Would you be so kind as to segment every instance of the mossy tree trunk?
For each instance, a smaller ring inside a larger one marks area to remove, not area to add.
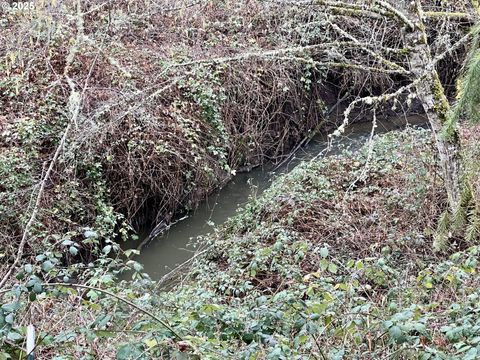
[[[460,199],[460,143],[457,129],[448,138],[442,134],[442,131],[450,111],[450,106],[435,66],[435,62],[429,45],[427,39],[426,29],[423,20],[423,11],[420,2],[417,1],[412,11],[412,15],[415,20],[415,29],[407,34],[407,43],[411,45],[413,49],[410,58],[410,70],[415,78],[423,78],[416,86],[417,94],[433,131],[435,137],[436,145],[442,169],[446,190],[451,211],[455,212],[458,207]]]

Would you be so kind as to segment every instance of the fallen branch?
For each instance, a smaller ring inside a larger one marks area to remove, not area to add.
[[[218,64],[246,60],[252,58],[268,58],[283,59],[282,55],[308,52],[316,50],[331,50],[332,48],[353,47],[363,48],[372,46],[373,44],[356,41],[333,41],[333,42],[311,45],[293,47],[270,50],[255,52],[248,52],[228,57],[223,57],[203,59],[189,61],[170,65],[171,68],[185,67],[187,66],[205,64]],[[398,49],[385,48],[386,51],[398,51]],[[323,64],[335,64],[330,62],[326,62]]]
[[[388,3],[384,1],[377,0],[373,0],[373,4],[377,5],[382,8],[383,8],[393,15],[402,22],[413,31],[415,29],[415,25],[412,21],[408,19],[406,15]]]
[[[328,136],[339,136],[344,132],[349,123],[349,115],[356,105],[363,103],[369,105],[385,103],[412,89],[422,81],[434,70],[436,65],[449,54],[457,49],[465,43],[472,37],[472,33],[469,33],[460,39],[447,50],[434,57],[431,62],[425,66],[424,72],[410,83],[400,88],[396,91],[392,93],[383,94],[379,96],[369,96],[360,98],[352,101],[344,112],[344,119],[341,125],[331,134]]]

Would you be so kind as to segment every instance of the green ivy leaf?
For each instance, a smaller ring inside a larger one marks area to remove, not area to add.
[[[43,289],[41,283],[37,282],[36,282],[33,287],[33,291],[37,294],[38,294],[42,293]]]
[[[323,271],[327,270],[329,265],[329,264],[328,260],[324,259],[323,259],[321,260],[320,261],[320,269]]]
[[[89,229],[84,232],[84,237],[88,239],[89,238],[96,238],[98,236],[96,232],[92,230]]]
[[[8,303],[1,306],[2,310],[6,313],[10,313],[15,311],[19,309],[20,308],[20,304],[17,302],[11,302],[13,303]]]
[[[334,263],[330,263],[328,266],[328,268],[329,272],[330,272],[334,274],[336,274],[338,270],[337,264],[336,266]]]
[[[43,262],[42,266],[42,270],[45,272],[47,272],[51,270],[54,266],[52,262],[48,260],[44,262]]]
[[[17,332],[11,331],[7,334],[7,339],[12,340],[10,341],[15,341],[15,342],[23,339],[23,336]]]
[[[5,318],[5,322],[11,325],[12,325],[14,321],[14,317],[12,313],[8,314]]]
[[[92,300],[90,301],[94,301],[97,300],[99,296],[97,292],[93,290],[89,290],[91,291],[88,291],[87,296]]]
[[[119,346],[119,347],[117,351],[116,358],[118,360],[131,360],[139,358],[142,354],[142,350],[141,346],[134,344],[126,344]]]
[[[390,327],[388,331],[390,336],[395,342],[400,343],[404,341],[404,337],[403,332],[399,326],[395,325],[391,327]]]
[[[0,360],[7,360],[11,359],[11,357],[8,353],[2,352],[0,352]]]

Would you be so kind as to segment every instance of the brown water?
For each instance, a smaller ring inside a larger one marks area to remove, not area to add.
[[[143,264],[145,271],[154,279],[159,279],[179,265],[191,258],[198,249],[193,243],[199,235],[205,235],[212,231],[212,225],[219,225],[235,214],[238,208],[247,202],[250,196],[259,196],[271,183],[274,178],[290,171],[301,162],[339,152],[339,149],[347,147],[353,150],[357,150],[368,140],[372,127],[371,123],[363,123],[350,126],[343,137],[335,142],[327,152],[328,141],[326,135],[319,135],[315,137],[305,146],[297,150],[289,160],[277,168],[273,164],[257,168],[247,173],[239,173],[224,187],[210,196],[204,201],[196,209],[174,224],[162,235],[156,238],[143,248],[136,260]],[[427,121],[421,116],[390,118],[377,123],[376,133],[382,133],[403,128],[409,125],[424,125]],[[134,248],[138,246],[139,242],[129,245]]]

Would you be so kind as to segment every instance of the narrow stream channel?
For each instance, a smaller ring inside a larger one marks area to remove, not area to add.
[[[145,271],[154,279],[159,279],[180,264],[188,260],[194,255],[196,250],[191,244],[193,239],[200,235],[205,235],[212,231],[212,224],[218,225],[223,223],[230,217],[236,214],[237,209],[247,202],[251,195],[259,196],[271,184],[272,180],[279,175],[287,173],[302,161],[310,160],[318,155],[325,156],[339,152],[340,145],[349,147],[354,150],[359,148],[367,141],[371,131],[372,123],[362,123],[351,125],[341,140],[336,142],[328,154],[324,154],[327,147],[327,137],[324,133],[317,135],[305,146],[296,151],[290,159],[276,169],[274,165],[266,165],[255,169],[247,173],[239,173],[223,188],[212,194],[184,219],[175,223],[162,235],[156,238],[143,248],[136,260],[143,264]],[[390,118],[377,121],[376,134],[404,128],[409,125],[423,125],[427,122],[423,116],[417,115],[416,116]],[[131,245],[134,249],[140,242]]]

